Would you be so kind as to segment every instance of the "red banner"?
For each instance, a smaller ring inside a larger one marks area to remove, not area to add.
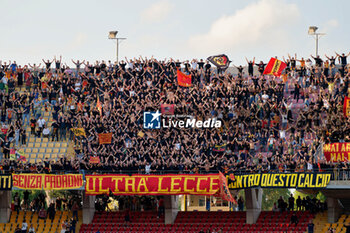
[[[178,85],[184,87],[190,87],[191,85],[191,75],[187,75],[183,73],[179,70],[177,70],[177,75]]]
[[[213,195],[220,192],[220,182],[218,174],[208,174],[206,175],[192,174],[144,175],[122,175],[115,174],[111,175],[85,175],[86,181],[85,190],[87,195],[109,194],[111,192],[116,195],[179,195],[183,194],[200,195]]]
[[[283,62],[275,58],[271,58],[264,71],[263,74],[273,75],[279,77],[284,69],[286,68],[286,63]]]
[[[333,143],[329,144],[324,144],[323,149],[324,155],[327,161],[336,162],[348,162],[349,160],[350,147],[350,143]]]
[[[112,138],[112,133],[100,133],[99,135],[98,133],[99,140],[99,144],[111,144]]]
[[[345,117],[348,117],[350,114],[350,98],[346,96],[344,99],[343,112]]]
[[[91,155],[89,162],[92,164],[96,164],[100,163],[100,158],[98,157],[92,157]]]
[[[174,115],[175,109],[174,104],[161,104],[161,113],[164,115]]]
[[[58,190],[75,189],[80,189],[83,185],[83,174],[69,174],[61,175],[39,174],[12,174],[13,183],[13,187],[21,189],[26,189],[39,190],[43,189],[48,190]]]

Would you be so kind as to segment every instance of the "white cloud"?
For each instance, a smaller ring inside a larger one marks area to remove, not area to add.
[[[233,14],[229,15],[225,15],[213,22],[208,32],[203,34],[192,36],[189,39],[188,44],[190,48],[207,53],[212,53],[223,52],[229,50],[233,50],[244,47],[260,45],[265,41],[272,43],[278,42],[278,40],[281,40],[285,43],[288,38],[288,25],[292,24],[298,19],[300,14],[298,7],[294,4],[290,4],[286,3],[282,0],[259,0],[259,1],[249,5],[242,9],[238,10]]]
[[[72,40],[69,45],[69,49],[75,49],[79,48],[86,42],[88,37],[87,34],[80,32],[76,34]]]
[[[327,21],[324,24],[324,28],[319,30],[323,31],[328,32],[332,30],[332,29],[337,27],[339,26],[339,22],[335,19],[331,19]]]
[[[147,22],[154,22],[165,19],[169,13],[173,8],[174,7],[173,4],[166,0],[162,0],[153,4],[149,7],[143,10],[143,11],[141,14],[141,20]]]

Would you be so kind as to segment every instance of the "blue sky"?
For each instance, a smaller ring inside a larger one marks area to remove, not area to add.
[[[115,59],[115,43],[107,39],[109,30],[119,30],[118,36],[127,38],[120,46],[120,58],[132,58],[140,55],[148,57],[154,56],[162,59],[171,57],[175,59],[185,60],[195,58],[205,58],[213,54],[226,53],[235,64],[245,64],[244,56],[266,61],[272,56],[280,57],[289,53],[305,57],[315,53],[315,41],[307,34],[308,26],[313,25],[319,26],[319,32],[324,32],[328,34],[320,39],[320,54],[334,54],[334,51],[348,53],[350,49],[347,43],[350,39],[347,24],[346,12],[350,7],[350,1],[302,0],[291,1],[285,0],[247,0],[243,1],[233,0],[209,1],[163,0],[123,1],[101,0],[70,1],[66,0],[56,1],[46,0],[20,1],[0,0],[1,4],[0,23],[1,32],[0,37],[0,61],[16,60],[20,64],[40,62],[42,58],[51,59],[55,56],[63,55],[63,61],[72,66],[71,59],[85,59],[90,61]]]

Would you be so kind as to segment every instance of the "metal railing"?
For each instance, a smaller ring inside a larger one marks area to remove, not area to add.
[[[216,174],[220,172],[218,170],[200,171],[195,172],[191,171],[169,170],[160,170],[154,171],[147,173],[143,171],[131,170],[103,170],[99,171],[95,170],[71,170],[73,171],[65,170],[61,170],[57,171],[43,172],[40,174],[81,174],[85,175],[102,174],[116,174],[131,175],[135,174],[146,175],[153,175],[176,174]],[[231,175],[229,174],[238,175],[243,175],[261,173],[284,173],[288,174],[293,173],[327,173],[331,174],[331,180],[350,180],[350,168],[331,168],[327,169],[316,169],[308,171],[303,171],[295,172],[291,170],[283,172],[279,172],[278,170],[260,171],[242,170],[227,173],[223,175]],[[1,170],[1,174],[17,173],[15,174],[28,173],[36,173],[38,172],[25,171]]]

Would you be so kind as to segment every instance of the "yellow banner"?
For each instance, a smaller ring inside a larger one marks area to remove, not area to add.
[[[265,173],[261,174],[254,174],[238,175],[234,175],[234,177],[226,176],[228,180],[228,185],[229,189],[239,189],[259,187],[264,188],[301,188],[305,189],[324,188],[327,186],[331,178],[331,174],[325,173],[292,173],[288,174],[284,173]]]
[[[78,137],[78,136],[82,136],[86,137],[86,134],[84,128],[73,128],[71,129],[74,134],[74,135]]]
[[[12,188],[12,178],[11,174],[3,174],[1,175],[0,176],[0,190],[11,190]]]
[[[83,174],[66,174],[62,175],[40,174],[12,174],[13,183],[13,187],[21,189],[25,189],[42,190],[40,189],[49,190],[58,190],[75,189],[80,189],[83,185]]]

